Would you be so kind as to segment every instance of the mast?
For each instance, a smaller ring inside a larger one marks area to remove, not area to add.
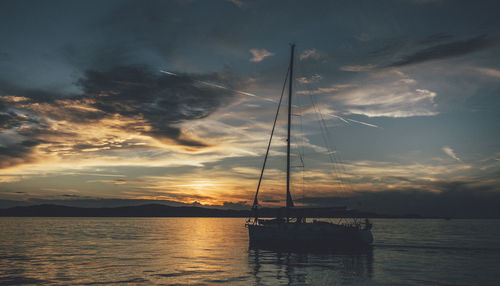
[[[293,75],[293,71],[294,55],[295,44],[291,44],[291,50],[289,80],[289,87],[288,110],[288,116],[287,139],[287,174],[286,179],[287,177],[286,188],[286,216],[287,222],[289,219],[289,208],[293,207],[293,202],[290,191],[290,144],[291,122],[292,98]]]

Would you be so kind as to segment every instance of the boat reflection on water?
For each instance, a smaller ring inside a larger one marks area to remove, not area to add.
[[[355,283],[368,282],[372,280],[373,274],[373,248],[370,247],[362,250],[329,250],[328,252],[311,250],[298,251],[280,251],[269,249],[250,247],[248,251],[248,263],[250,270],[255,280],[255,285],[268,285],[277,281],[283,284],[292,285],[351,285]]]

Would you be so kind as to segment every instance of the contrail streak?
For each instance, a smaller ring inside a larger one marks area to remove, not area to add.
[[[348,124],[350,124],[347,120],[340,116],[336,115],[334,115],[332,114],[333,117],[335,117]]]
[[[378,128],[382,128],[376,125],[364,122],[351,119],[347,119],[347,120],[360,124],[371,127]]]
[[[264,97],[258,96],[254,94],[242,91],[231,89],[225,86],[219,84],[193,79],[192,80],[194,81],[211,87],[228,90],[237,93],[244,95],[261,98],[267,101],[275,102],[277,101]],[[336,115],[331,115],[350,125],[349,121],[353,122],[367,126],[377,128],[382,128],[378,126],[373,124],[372,124],[348,118],[346,119],[340,116]],[[159,71],[163,73],[172,76],[179,77],[179,75],[175,73],[163,70]]]
[[[245,95],[254,97],[258,97],[257,95],[250,93],[242,91],[231,89],[222,85],[217,84],[209,82],[192,79],[193,81],[206,85],[217,88],[222,89],[228,90],[234,92]],[[160,70],[160,72],[173,76],[179,77],[179,75],[174,73],[162,70]]]

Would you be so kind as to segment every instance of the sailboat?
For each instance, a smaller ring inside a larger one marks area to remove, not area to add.
[[[260,175],[256,192],[251,210],[251,215],[246,222],[245,226],[248,228],[250,245],[255,246],[277,247],[281,248],[296,249],[318,248],[325,249],[362,248],[369,247],[373,241],[373,237],[371,231],[372,225],[368,219],[351,218],[351,220],[343,219],[335,223],[333,222],[313,219],[309,222],[307,216],[314,212],[308,212],[303,209],[295,208],[290,190],[290,166],[291,124],[293,73],[295,44],[291,44],[291,49],[290,62],[288,70],[288,114],[287,137],[286,168],[286,204],[284,210],[284,214],[274,219],[264,219],[259,217],[259,203],[258,196],[271,144],[273,134],[275,129],[283,93],[279,103]],[[286,84],[286,80],[282,90],[284,91]]]

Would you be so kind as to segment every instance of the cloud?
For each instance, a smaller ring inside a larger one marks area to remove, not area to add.
[[[457,156],[452,148],[448,146],[443,146],[442,148],[443,152],[449,156],[450,157],[456,160],[457,161],[461,162],[461,159]]]
[[[201,147],[205,144],[186,137],[175,125],[186,120],[192,120],[206,117],[220,106],[228,102],[232,96],[233,92],[197,85],[191,76],[186,75],[175,77],[160,75],[144,67],[120,67],[105,71],[87,71],[84,79],[79,82],[85,92],[93,101],[90,105],[107,114],[117,114],[129,117],[139,116],[144,119],[149,128],[141,132],[160,139],[165,138],[173,140],[182,145],[196,147]],[[206,80],[223,81],[230,75],[219,74],[215,74],[200,76]],[[137,128],[142,126],[132,126],[129,128]]]
[[[266,58],[267,57],[272,56],[275,54],[270,52],[265,49],[250,49],[250,53],[252,54],[252,58],[250,58],[250,61],[253,62],[260,62]]]
[[[0,111],[0,131],[5,130],[19,126],[30,121],[28,117],[25,115],[12,110],[4,109],[4,111]]]
[[[322,76],[318,74],[315,74],[310,77],[300,77],[296,79],[297,81],[298,82],[302,84],[307,84],[319,82],[322,78]]]
[[[33,162],[37,160],[33,155],[33,148],[39,145],[41,142],[37,140],[25,140],[18,143],[8,146],[0,146],[0,169],[7,168],[11,167],[16,165],[29,163]]]
[[[392,79],[393,81],[385,82],[381,79],[379,84],[370,84],[359,88],[355,88],[333,95],[333,98],[341,104],[339,107],[347,114],[359,114],[371,117],[392,117],[397,118],[417,116],[432,116],[438,114],[434,100],[437,95],[435,92],[421,88],[415,88],[416,81],[405,77],[401,79]]]
[[[398,67],[416,64],[434,60],[444,59],[461,56],[482,50],[493,45],[494,42],[485,35],[481,35],[469,39],[456,41],[432,46],[413,53],[404,57],[400,60],[388,65],[390,67]]]
[[[315,49],[307,49],[309,50],[304,50],[299,56],[299,60],[304,60],[309,59],[318,60],[322,58],[323,56],[324,55],[317,50]]]
[[[437,93],[424,87],[416,80],[404,73],[396,69],[388,70],[376,70],[359,76],[364,78],[357,81],[352,81],[348,83],[339,83],[313,89],[304,89],[303,86],[298,87],[296,94],[301,95],[325,95],[334,100],[332,105],[339,114],[339,115],[358,114],[370,117],[385,117],[400,118],[418,116],[433,116],[439,113],[436,101]],[[304,82],[309,82],[310,78],[305,78]],[[365,69],[363,68],[355,69],[360,70]]]
[[[298,90],[296,93],[296,94],[301,95],[305,95],[322,94],[326,94],[345,89],[353,86],[350,84],[334,84],[330,86],[329,87],[319,88],[312,90]]]
[[[194,75],[165,76],[144,66],[121,66],[103,70],[87,70],[78,83],[84,93],[70,96],[10,86],[0,90],[0,128],[5,136],[18,139],[2,144],[0,151],[2,162],[0,169],[35,161],[33,154],[35,148],[42,152],[61,155],[82,152],[92,152],[126,148],[142,148],[145,143],[152,144],[151,140],[137,139],[141,137],[152,138],[168,145],[176,145],[187,151],[195,151],[208,145],[182,131],[180,125],[186,121],[204,118],[231,101],[234,92],[210,87],[198,84],[199,79],[206,81],[224,82],[226,86],[231,86],[234,82],[230,73],[217,73]]]
[[[242,0],[226,0],[232,3],[238,7],[241,8],[244,6],[244,1]]]
[[[314,180],[314,184],[306,194],[304,199],[297,198],[296,201],[311,206],[327,206],[346,205],[352,208],[380,213],[405,214],[412,213],[430,216],[470,217],[500,217],[500,213],[497,206],[500,201],[500,183],[495,171],[486,172],[472,165],[450,163],[445,161],[435,161],[423,163],[401,164],[388,162],[368,161],[356,161],[343,164],[345,168],[344,180],[349,182],[347,191],[343,191],[338,187],[339,183],[332,180],[331,176],[322,176],[321,172],[314,171],[315,177],[310,179],[306,173],[306,180]],[[498,170],[498,162],[490,162],[491,168]]]
[[[368,64],[366,65],[360,65],[342,66],[340,69],[340,70],[352,72],[360,72],[367,71],[371,70],[376,67],[376,65]]]
[[[247,201],[241,201],[237,202],[223,202],[222,206],[220,207],[223,209],[243,210],[249,210],[250,206],[249,206]]]
[[[500,70],[495,69],[491,68],[488,68],[476,67],[472,69],[484,75],[495,78],[500,78]]]
[[[374,37],[374,36],[367,33],[362,33],[354,37],[359,41],[362,42],[367,42],[373,39]]]
[[[368,190],[358,191],[345,195],[320,196],[299,198],[295,201],[311,206],[319,207],[334,206],[348,206],[354,209],[382,214],[394,214],[398,215],[415,214],[426,216],[465,218],[500,218],[500,212],[497,207],[500,202],[500,193],[497,186],[490,184],[478,184],[470,181],[450,180],[452,181],[441,180],[430,183],[438,188],[440,192],[432,192],[421,186],[406,188],[392,189],[388,189],[375,192]]]
[[[418,41],[417,43],[422,45],[426,45],[444,41],[449,40],[453,37],[452,36],[448,34],[444,33],[437,33],[428,36]]]

